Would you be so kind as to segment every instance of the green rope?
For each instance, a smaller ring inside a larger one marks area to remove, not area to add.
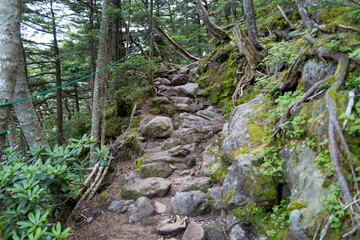
[[[9,128],[7,128],[7,129],[1,132],[0,131],[0,135],[4,134],[8,132]]]
[[[134,49],[125,56],[124,57],[109,65],[95,72],[76,80],[66,84],[60,86],[43,92],[27,97],[17,100],[11,102],[5,103],[0,104],[0,107],[5,106],[12,105],[12,104],[27,100],[41,95],[44,95],[48,93],[56,90],[70,85],[85,79],[94,75],[111,67],[115,65],[124,59],[131,55],[143,45],[150,37],[153,33],[155,31],[152,31],[146,39],[142,42]],[[0,132],[0,135],[5,134],[8,130],[9,129],[4,130],[6,131]]]

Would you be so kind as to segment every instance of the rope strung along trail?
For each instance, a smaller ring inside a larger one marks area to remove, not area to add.
[[[60,86],[43,92],[24,98],[17,100],[11,102],[5,103],[0,104],[0,107],[5,106],[12,105],[12,104],[27,100],[41,95],[44,95],[51,92],[56,90],[70,85],[83,80],[92,76],[113,66],[131,55],[141,47],[150,37],[153,33],[155,31],[152,31],[143,42],[142,42],[135,48],[125,56],[113,63],[95,72],[66,84]],[[1,132],[0,131],[0,135],[7,133],[7,132],[9,129],[8,127],[7,129]]]

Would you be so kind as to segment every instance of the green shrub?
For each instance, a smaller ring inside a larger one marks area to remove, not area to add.
[[[73,196],[77,193],[78,188],[84,180],[89,163],[88,159],[90,145],[94,142],[87,136],[85,135],[79,140],[72,139],[69,145],[65,147],[60,146],[56,146],[51,150],[39,146],[33,147],[23,155],[12,149],[6,149],[0,163],[0,231],[4,240],[9,239],[55,239],[66,238],[70,229],[68,228],[62,231],[60,221],[56,225],[57,218],[66,216],[58,216],[55,214],[62,214],[55,205],[61,205],[67,199]],[[101,160],[106,154],[106,149],[100,149],[95,154],[97,159],[101,164]]]

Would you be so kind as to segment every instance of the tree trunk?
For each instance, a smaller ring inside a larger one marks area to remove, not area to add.
[[[48,143],[39,121],[34,107],[31,100],[29,99],[24,101],[16,103],[12,106],[15,112],[21,129],[23,133],[27,143],[29,147],[33,147],[38,144],[49,147]],[[27,81],[27,74],[25,60],[25,53],[22,44],[20,53],[19,51],[17,76],[14,94],[14,99],[21,99],[30,96]]]
[[[104,70],[104,71],[97,73],[95,77],[93,98],[92,109],[92,116],[91,135],[92,139],[97,142],[91,146],[91,152],[94,152],[96,147],[99,145],[98,141],[100,137],[100,130],[101,110],[105,111],[105,109],[101,109],[102,90],[105,85],[105,81],[108,74],[108,70]],[[102,17],[100,33],[100,37],[98,54],[97,59],[97,71],[107,66],[109,62],[110,55],[109,46],[109,34],[108,30],[109,26],[109,16],[105,14],[105,12],[109,5],[109,0],[104,0],[102,8]],[[91,161],[93,162],[95,157],[91,153]]]
[[[62,85],[61,73],[60,56],[57,38],[56,19],[55,14],[53,8],[53,0],[51,0],[50,3],[50,7],[52,19],[52,30],[54,45],[55,66],[56,76],[56,87],[58,87]],[[57,143],[59,146],[63,145],[64,141],[63,130],[63,111],[62,98],[63,100],[62,88],[60,88],[56,90],[57,115]]]
[[[256,68],[260,58],[256,49],[252,43],[247,37],[241,27],[238,23],[232,30],[234,37],[236,40],[239,46],[241,52],[243,52],[247,60],[250,65],[252,72],[254,72]]]
[[[94,7],[93,0],[89,0],[90,11],[89,20],[89,27],[90,25],[89,32],[91,33],[90,38],[90,46],[91,64],[91,72],[94,73],[96,70],[96,49],[94,41],[93,32],[94,28]],[[96,76],[92,75],[90,79],[91,79],[91,84],[92,94],[93,92],[95,77]]]
[[[0,104],[12,101],[15,85],[17,68],[18,66],[17,59],[21,41],[20,36],[20,12],[21,0],[0,0],[0,74]],[[11,106],[0,106],[0,132],[1,132],[7,129],[8,120],[10,113]],[[4,146],[5,138],[6,134],[0,134],[0,159]]]
[[[255,47],[264,48],[264,47],[260,40],[259,41],[258,33],[257,29],[255,16],[254,5],[253,0],[243,0],[243,2],[244,10],[246,14],[248,33],[249,39],[253,44]]]
[[[10,147],[10,148],[15,149],[17,147],[19,147],[19,138],[17,136],[16,130],[14,122],[14,118],[12,114],[10,114],[9,119],[8,127],[9,129],[7,133],[7,137]]]
[[[223,29],[216,25],[210,18],[204,6],[203,5],[201,0],[195,0],[195,7],[197,11],[198,14],[202,20],[206,27],[212,35],[216,38],[220,40],[223,40],[227,38],[226,33]]]
[[[168,39],[171,44],[180,52],[182,53],[188,58],[192,60],[198,61],[199,60],[198,58],[193,56],[179,45],[162,29],[159,27],[155,28],[167,39]]]
[[[299,13],[306,27],[312,30],[318,26],[318,20],[315,13],[309,13],[309,11],[307,9],[308,6],[315,6],[316,4],[316,0],[295,0],[296,4],[298,8]]]

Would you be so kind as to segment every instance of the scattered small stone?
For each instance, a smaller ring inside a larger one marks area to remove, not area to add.
[[[94,218],[92,217],[88,217],[86,220],[86,221],[88,224],[91,223]]]
[[[205,234],[203,229],[200,224],[197,223],[193,221],[191,221],[186,229],[182,238],[182,240],[204,240],[205,238]]]
[[[124,203],[121,201],[119,201],[115,200],[114,202],[113,200],[108,208],[109,211],[115,212],[124,206]]]
[[[122,213],[126,212],[128,209],[128,207],[127,206],[123,206],[123,208],[119,211]]]

